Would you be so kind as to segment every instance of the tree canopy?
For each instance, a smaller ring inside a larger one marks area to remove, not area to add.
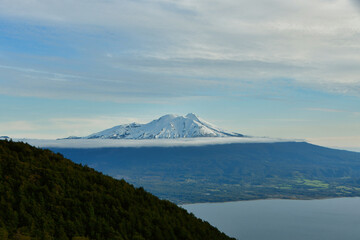
[[[0,140],[0,239],[36,239],[83,240],[87,239],[102,240],[106,239],[123,240],[133,240],[190,239],[231,239],[206,222],[202,221],[178,206],[168,201],[159,199],[141,188],[135,188],[123,180],[117,180],[98,172],[87,166],[76,164],[60,155],[47,150],[36,148],[24,143]]]

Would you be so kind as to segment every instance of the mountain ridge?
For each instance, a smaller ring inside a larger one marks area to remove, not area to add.
[[[360,196],[360,153],[323,147],[303,142],[276,142],[272,143],[235,143],[197,146],[147,147],[135,148],[131,147],[77,148],[49,148],[56,152],[59,152],[70,158],[75,162],[89,165],[104,173],[119,179],[123,178],[136,186],[141,186],[158,196],[177,203],[217,202],[274,198],[303,199],[315,199],[333,197],[345,197]]]

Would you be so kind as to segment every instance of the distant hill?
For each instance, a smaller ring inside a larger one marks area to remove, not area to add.
[[[116,180],[100,173],[88,167],[76,164],[60,155],[47,150],[38,149],[26,144],[0,140],[0,240],[8,239],[71,240],[138,240],[199,239],[231,239],[215,228],[190,214],[183,209],[168,201],[162,200],[148,193],[142,188],[136,188],[122,180]]]
[[[212,202],[271,198],[282,198],[305,199],[333,197],[360,196],[360,153],[331,149],[318,146],[303,142],[279,142],[277,143],[240,143],[199,146],[155,147],[125,147],[80,149],[62,148],[52,148],[54,152],[59,152],[79,163],[87,164],[103,172],[119,179],[123,178],[137,186],[141,186],[158,196],[179,203]]]
[[[103,139],[165,139],[186,138],[209,137],[241,137],[244,135],[237,133],[235,133],[223,130],[201,119],[191,112],[185,116],[180,116],[172,114],[165,115],[146,124],[133,123],[116,126],[90,135],[86,137],[71,136],[65,139],[94,139],[98,138]]]

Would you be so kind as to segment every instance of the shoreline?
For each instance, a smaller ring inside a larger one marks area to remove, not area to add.
[[[337,197],[332,197],[314,198],[272,198],[254,199],[238,200],[219,202],[199,202],[193,203],[177,204],[175,205],[182,206],[188,205],[207,204],[213,204],[226,203],[243,202],[258,201],[277,200],[288,200],[293,201],[291,200],[298,201],[305,201],[328,200],[333,199],[352,198],[360,198],[360,196],[347,196],[349,197],[344,196],[341,196]]]

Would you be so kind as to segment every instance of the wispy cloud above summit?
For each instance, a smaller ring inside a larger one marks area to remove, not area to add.
[[[315,111],[323,112],[336,113],[348,113],[358,115],[360,115],[360,112],[356,112],[340,109],[324,108],[309,108],[306,110]]]
[[[2,43],[0,63],[14,67],[29,68],[37,70],[26,75],[11,73],[12,79],[3,81],[19,82],[12,87],[19,89],[24,81],[32,81],[34,85],[52,81],[55,78],[38,76],[40,72],[53,72],[60,76],[68,76],[69,86],[85,97],[89,97],[86,91],[91,92],[91,96],[119,95],[150,99],[172,86],[177,91],[164,97],[173,98],[181,96],[208,95],[213,91],[211,83],[223,86],[231,85],[236,90],[239,82],[250,81],[256,85],[260,81],[279,78],[286,78],[294,80],[307,87],[341,94],[360,95],[360,69],[357,65],[360,61],[359,49],[360,15],[353,2],[344,0],[290,1],[281,0],[239,1],[232,0],[222,1],[172,1],[168,0],[156,1],[71,1],[13,0],[1,2],[0,16],[3,21],[0,27],[0,34],[5,37]],[[7,50],[9,46],[20,51],[29,42],[42,42],[37,48],[16,54]],[[200,93],[194,92],[183,86],[191,82],[204,90]],[[47,89],[37,91],[27,90],[34,95],[42,95]],[[76,84],[71,75],[80,76],[84,80]],[[67,87],[59,84],[57,90],[67,92]],[[90,88],[93,83],[103,86],[96,90]],[[15,61],[18,57],[36,60],[31,62],[26,60]],[[2,79],[10,77],[1,69]],[[158,93],[152,86],[153,84],[161,89]],[[139,86],[146,86],[144,91],[138,91]]]

